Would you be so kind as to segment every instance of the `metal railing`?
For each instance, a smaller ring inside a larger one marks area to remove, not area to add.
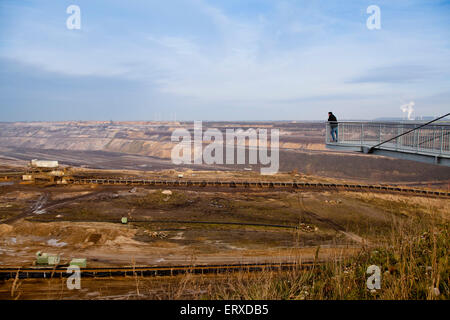
[[[326,143],[329,144],[354,146],[358,146],[371,148],[376,147],[380,149],[420,153],[440,156],[441,155],[450,156],[450,124],[435,124],[423,126],[423,123],[406,123],[384,122],[338,122],[338,142],[331,142],[331,128],[329,123],[327,123],[326,130]]]

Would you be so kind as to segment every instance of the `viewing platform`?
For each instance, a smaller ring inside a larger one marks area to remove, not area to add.
[[[343,122],[338,122],[338,137],[337,141],[333,142],[330,134],[331,128],[329,123],[326,124],[326,147],[330,149],[355,151],[372,154],[442,165],[450,166],[450,123],[446,122],[435,122],[432,124],[416,122],[361,122],[345,121]]]

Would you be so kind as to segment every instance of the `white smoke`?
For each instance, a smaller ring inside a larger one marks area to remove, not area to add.
[[[409,120],[413,120],[413,119],[412,115],[414,111],[414,107],[415,105],[414,101],[412,101],[408,103],[401,106],[400,108],[403,113],[407,113],[407,119]]]

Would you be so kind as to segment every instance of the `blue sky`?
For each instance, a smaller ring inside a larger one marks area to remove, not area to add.
[[[403,117],[399,106],[414,101],[416,116],[434,116],[450,111],[450,1],[424,0],[366,1],[310,0],[306,1],[230,0],[170,0],[166,1],[138,0],[119,1],[71,0],[0,0],[0,121],[79,120],[171,120],[176,116],[176,120],[316,120],[325,118],[330,109],[341,119],[371,119],[379,117]],[[73,3],[81,8],[81,30],[66,29],[66,8]],[[378,5],[381,10],[381,30],[367,30],[368,5]]]

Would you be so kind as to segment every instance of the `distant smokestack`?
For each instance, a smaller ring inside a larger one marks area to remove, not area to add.
[[[407,119],[409,120],[413,120],[412,113],[413,115],[414,109],[414,105],[415,105],[414,101],[412,101],[408,103],[401,106],[400,108],[403,113],[407,113]]]

